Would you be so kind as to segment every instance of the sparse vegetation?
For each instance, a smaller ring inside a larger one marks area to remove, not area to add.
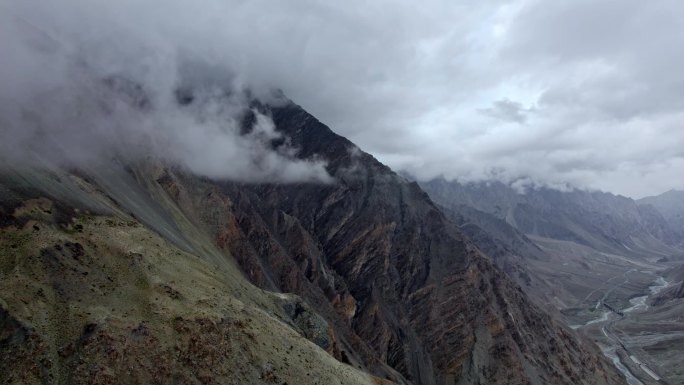
[[[171,381],[171,376],[223,384],[303,383],[302,365],[292,361],[291,353],[279,348],[284,345],[293,347],[301,359],[317,365],[307,365],[323,382],[332,383],[341,378],[348,384],[371,384],[371,377],[340,363],[269,314],[281,314],[280,308],[269,294],[251,287],[229,263],[220,266],[178,249],[132,219],[102,216],[81,212],[67,228],[54,225],[48,216],[32,217],[38,229],[0,228],[0,311],[9,311],[19,327],[30,327],[29,335],[38,345],[18,345],[11,352],[0,346],[0,382],[10,384],[37,384],[43,382],[104,384],[114,380],[112,372],[123,378]],[[31,260],[27,268],[15,272],[18,259]]]

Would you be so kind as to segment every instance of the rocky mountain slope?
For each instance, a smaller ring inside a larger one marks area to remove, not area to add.
[[[673,230],[679,234],[684,234],[684,191],[671,190],[660,195],[651,197],[646,197],[638,200],[637,203],[644,206],[652,206],[661,214],[669,224]]]
[[[624,384],[624,379],[594,346],[544,313],[451,223],[416,184],[405,180],[290,102],[280,107],[254,106],[270,116],[301,158],[324,158],[336,183],[275,185],[216,182],[152,160],[135,164],[95,164],[71,172],[4,169],[1,179],[2,216],[0,298],[0,378],[3,383],[338,383],[473,384]]]
[[[500,182],[462,184],[441,179],[437,179],[420,184],[436,202],[447,207],[465,205],[499,217],[523,233],[541,237],[574,242],[605,252],[636,256],[647,256],[652,258],[656,255],[667,256],[681,252],[678,248],[682,238],[682,233],[670,225],[660,212],[651,206],[638,203],[632,199],[607,193],[577,190],[563,191],[546,188],[532,188],[522,193]]]
[[[684,299],[684,265],[679,265],[665,271],[663,275],[667,282],[671,283],[666,289],[660,292],[654,302],[655,305],[664,304],[671,300]],[[684,311],[682,315],[684,316]]]
[[[172,206],[157,203],[125,172],[111,170],[99,176],[109,179],[106,183],[68,173],[25,170],[18,172],[4,170],[2,174],[0,240],[0,384],[167,384],[171,383],[204,384],[224,384],[313,383],[311,379],[330,384],[380,384],[384,381],[337,361],[323,350],[331,344],[327,323],[296,296],[270,293],[258,289],[245,280],[229,254],[221,251]]]
[[[673,299],[684,299],[684,282],[683,282],[676,285],[669,290],[666,290],[663,294],[659,296],[659,298],[661,302],[660,303]]]
[[[557,291],[558,286],[529,267],[535,263],[549,263],[552,257],[538,246],[524,234],[496,216],[465,205],[459,205],[451,208],[441,207],[446,216],[460,227],[460,229],[479,249],[492,258],[496,265],[525,290],[528,295],[542,304],[553,302],[553,293]]]

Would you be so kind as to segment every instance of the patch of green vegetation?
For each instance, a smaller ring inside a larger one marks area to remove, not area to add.
[[[145,274],[141,271],[136,271],[134,283],[135,287],[140,290],[149,290],[151,286],[150,282],[146,274]]]
[[[110,227],[139,227],[140,225],[137,221],[133,220],[117,220],[108,218],[106,219],[105,220],[105,224]]]
[[[14,270],[18,262],[18,257],[21,255],[25,255],[25,248],[31,238],[31,234],[16,230],[4,230],[0,232],[0,274],[9,274]]]
[[[0,245],[9,247],[11,249],[16,249],[24,247],[27,244],[31,237],[31,235],[25,232],[18,230],[12,230],[8,231],[2,231],[0,234],[1,239]]]
[[[84,229],[85,225],[95,220],[96,216],[86,211],[84,212],[79,212],[78,217],[74,218],[71,224],[65,227],[62,227],[62,230],[66,233],[72,235],[78,233],[82,233]]]
[[[93,221],[96,217],[96,216],[87,211],[83,211],[85,212],[80,212],[78,217],[77,217],[76,221],[81,223],[85,223]]]

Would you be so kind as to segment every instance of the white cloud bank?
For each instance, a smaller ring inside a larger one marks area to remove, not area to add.
[[[440,175],[463,180],[496,179],[511,182],[601,189],[637,197],[684,186],[684,112],[684,34],[680,33],[684,12],[684,3],[678,0],[645,1],[631,0],[499,0],[491,1],[461,0],[393,1],[253,0],[147,0],[89,1],[1,0],[3,19],[13,15],[60,37],[69,52],[88,52],[86,63],[104,74],[120,73],[146,84],[153,95],[163,95],[176,80],[178,56],[214,67],[228,67],[236,76],[229,80],[238,88],[246,85],[260,93],[275,86],[333,128],[396,169],[403,169],[423,179]],[[0,66],[3,99],[10,88],[14,97],[37,84],[51,83],[55,68],[44,68],[31,61],[22,61],[21,52],[11,55],[25,76],[16,77],[13,66]],[[0,50],[12,50],[16,40],[0,22]]]
[[[0,70],[0,153],[6,162],[25,163],[39,160],[75,166],[117,157],[135,161],[151,156],[175,163],[195,173],[213,178],[250,182],[331,182],[323,161],[297,159],[295,151],[275,128],[271,118],[252,106],[251,94],[265,102],[282,103],[267,87],[258,85],[248,91],[226,55],[230,52],[214,51],[210,25],[176,24],[159,15],[175,5],[126,2],[74,1],[46,2],[29,0],[2,4],[0,20],[0,48],[3,60]],[[171,11],[178,16],[191,11],[187,6]]]

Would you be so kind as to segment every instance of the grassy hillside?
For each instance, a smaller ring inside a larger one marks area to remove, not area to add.
[[[383,381],[337,361],[321,347],[331,343],[326,322],[314,313],[295,296],[267,292],[253,286],[242,277],[231,258],[202,240],[202,231],[178,214],[173,222],[164,225],[178,224],[193,239],[177,239],[187,250],[144,225],[109,194],[83,178],[63,173],[30,172],[3,176],[2,213],[0,224],[0,384],[171,384],[305,384],[377,384]],[[60,192],[70,191],[71,203],[60,199]],[[133,199],[150,199],[134,192],[128,190]],[[296,308],[298,314],[287,310]]]

